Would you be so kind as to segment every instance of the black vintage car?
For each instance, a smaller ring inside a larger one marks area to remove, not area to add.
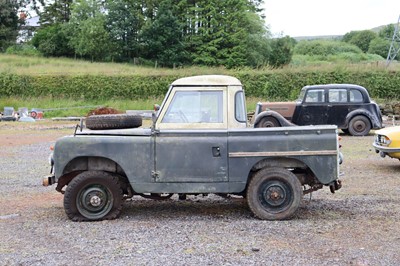
[[[299,98],[296,102],[272,102],[258,103],[255,115],[263,113],[263,115],[258,115],[257,120],[253,122],[255,127],[284,126],[289,124],[287,120],[296,125],[314,125],[329,124],[336,125],[346,133],[356,136],[363,136],[368,134],[371,129],[378,129],[382,128],[382,119],[380,110],[378,105],[370,99],[368,92],[364,87],[358,85],[348,84],[330,84],[326,85],[313,85],[303,87],[300,93]]]

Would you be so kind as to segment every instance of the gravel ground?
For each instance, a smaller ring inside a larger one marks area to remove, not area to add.
[[[41,187],[41,178],[49,172],[47,160],[50,146],[57,137],[70,133],[72,129],[65,130],[62,126],[42,126],[30,127],[1,123],[0,128],[0,265],[192,265],[400,265],[400,161],[392,159],[379,157],[371,148],[373,135],[365,137],[343,137],[342,143],[345,160],[343,167],[343,188],[334,194],[330,193],[328,188],[305,196],[300,209],[291,221],[262,221],[254,218],[243,199],[234,198],[226,199],[212,194],[206,197],[190,196],[184,202],[175,197],[166,201],[156,201],[135,197],[124,204],[123,211],[119,219],[110,221],[77,223],[69,220],[64,212],[62,195],[55,191],[54,187]]]

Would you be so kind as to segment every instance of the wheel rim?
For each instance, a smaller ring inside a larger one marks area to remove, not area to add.
[[[266,121],[263,123],[263,127],[275,127],[274,123],[270,121]]]
[[[95,219],[102,218],[112,209],[113,203],[113,199],[110,190],[105,187],[101,185],[92,185],[84,188],[79,192],[77,203],[77,207],[80,213],[85,217],[91,219]]]
[[[284,182],[274,180],[272,181],[268,181],[263,183],[258,194],[260,202],[265,209],[269,212],[274,213],[278,213],[283,211],[290,207],[293,200],[293,192],[288,184]]]
[[[277,123],[276,119],[272,118],[266,118],[262,123],[262,127],[277,127],[278,125],[278,121]]]
[[[357,132],[363,132],[366,128],[366,124],[365,122],[361,120],[357,120],[353,125],[353,129]]]

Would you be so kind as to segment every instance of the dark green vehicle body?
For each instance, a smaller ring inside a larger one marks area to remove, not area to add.
[[[153,119],[153,126],[149,128],[138,128],[99,130],[78,130],[74,136],[69,136],[59,139],[56,143],[53,156],[54,174],[47,179],[49,184],[58,183],[56,190],[60,191],[76,177],[84,172],[104,172],[117,177],[125,197],[144,194],[159,195],[166,193],[190,194],[219,193],[246,196],[250,180],[261,170],[278,168],[291,173],[299,180],[299,184],[308,188],[302,192],[307,193],[328,186],[334,191],[340,188],[339,173],[339,149],[336,126],[313,126],[266,128],[247,128],[244,94],[241,83],[235,78],[224,76],[199,76],[177,80],[172,84],[160,109]],[[268,191],[274,196],[280,194],[284,187],[271,185],[275,188]],[[87,220],[97,220],[110,217],[83,217]],[[289,218],[276,215],[270,219]],[[266,218],[256,213],[259,218]]]

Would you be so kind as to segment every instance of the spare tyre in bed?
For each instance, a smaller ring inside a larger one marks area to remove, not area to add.
[[[134,128],[142,126],[142,117],[137,115],[121,114],[106,114],[104,115],[91,115],[86,118],[86,127],[93,130],[102,129],[115,129]]]

